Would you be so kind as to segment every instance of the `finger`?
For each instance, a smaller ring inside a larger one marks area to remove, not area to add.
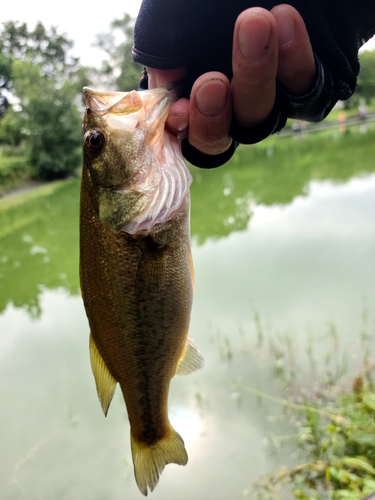
[[[164,70],[146,67],[148,78],[148,89],[165,86],[169,84],[181,81],[185,76],[187,71],[186,67],[168,70]]]
[[[309,91],[313,84],[316,70],[313,53],[309,37],[303,20],[298,11],[289,5],[279,5],[271,10],[276,20],[278,35],[278,57],[279,63],[277,77],[280,82],[287,90],[290,94],[295,96],[302,95]]]
[[[239,124],[245,127],[253,127],[264,121],[269,115],[273,107],[276,93],[276,79],[278,59],[278,48],[276,20],[270,12],[262,8],[255,7],[242,12],[236,22],[233,43],[233,77],[232,82],[233,110]]]
[[[221,73],[217,72],[209,72],[199,77],[195,82],[192,88],[191,92],[189,108],[189,143],[204,154],[215,155],[222,153],[228,149],[232,142],[229,132],[232,112],[230,93],[230,83],[227,77]]]
[[[168,131],[182,140],[187,137],[189,122],[189,103],[187,99],[179,99],[171,108],[166,123],[166,127]],[[179,82],[185,77],[187,70],[186,68],[180,68],[169,70],[163,70],[147,67],[146,67],[148,78],[148,89],[165,86],[175,82]]]
[[[169,132],[177,137],[181,141],[186,138],[188,134],[189,122],[189,99],[181,98],[173,104],[170,110],[166,123],[166,127]]]

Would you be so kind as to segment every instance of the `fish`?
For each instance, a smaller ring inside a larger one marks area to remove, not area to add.
[[[168,415],[168,395],[171,379],[176,375],[188,374],[202,367],[204,363],[202,355],[188,336],[194,284],[194,272],[190,243],[190,187],[192,177],[182,155],[179,141],[165,130],[165,123],[170,107],[176,99],[176,92],[165,88],[126,92],[111,92],[95,90],[85,87],[83,91],[86,108],[83,120],[83,161],[80,198],[80,279],[82,296],[90,329],[89,346],[91,365],[101,406],[106,416],[118,383],[124,397],[130,424],[131,446],[135,479],[141,493],[147,496],[149,490],[153,491],[166,464],[171,463],[186,465],[188,457],[182,438],[171,425]]]

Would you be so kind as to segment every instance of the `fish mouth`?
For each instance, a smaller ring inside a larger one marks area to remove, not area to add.
[[[83,87],[83,94],[86,108],[101,115],[110,114],[120,116],[128,115],[139,112],[142,108],[153,110],[155,103],[159,104],[163,101],[174,102],[178,96],[177,87],[172,89],[168,87],[160,87],[150,90],[142,92],[132,91],[127,92],[111,91],[101,91],[92,89],[88,87]]]
[[[85,103],[88,109],[99,114],[105,114],[109,113],[118,114],[129,114],[138,111],[142,106],[142,101],[137,92],[100,91],[92,89],[88,87],[84,87],[83,92]]]

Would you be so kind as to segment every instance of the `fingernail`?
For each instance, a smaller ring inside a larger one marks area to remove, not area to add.
[[[277,22],[278,38],[278,46],[285,46],[289,44],[294,40],[295,36],[295,29],[294,20],[292,16],[291,16],[289,12],[283,9],[278,9],[278,11],[274,14]]]
[[[266,53],[270,43],[271,33],[271,29],[270,25],[260,14],[252,13],[243,19],[240,24],[238,30],[238,42],[240,51],[244,58],[253,61],[262,58]]]
[[[186,131],[188,128],[189,123],[188,116],[187,114],[177,114],[177,113],[168,116],[168,127],[169,129],[177,131],[178,133],[182,133]]]
[[[219,79],[212,79],[205,82],[197,89],[195,98],[197,107],[201,114],[208,116],[214,116],[222,112],[226,104],[228,91],[227,87],[223,81]]]

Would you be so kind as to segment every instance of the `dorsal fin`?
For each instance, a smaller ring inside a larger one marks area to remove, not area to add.
[[[98,350],[91,333],[90,334],[89,346],[90,350],[90,357],[93,374],[95,379],[98,396],[105,416],[107,415],[108,409],[114,394],[117,382],[115,378],[110,373]]]

